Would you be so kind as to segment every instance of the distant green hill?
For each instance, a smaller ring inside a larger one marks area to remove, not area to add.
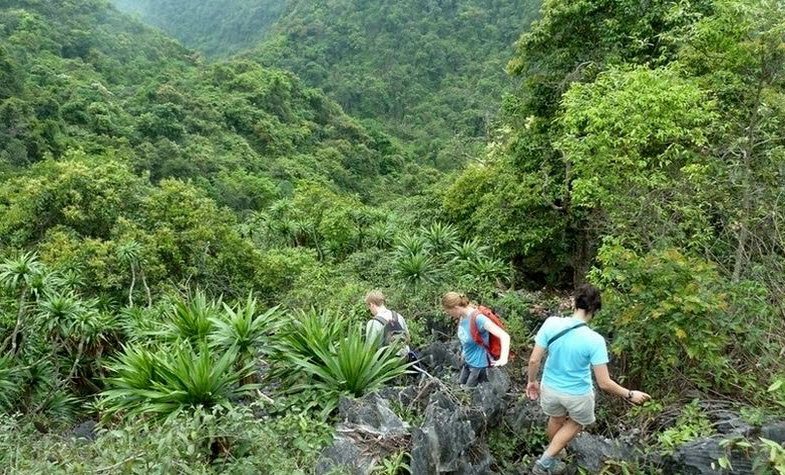
[[[108,1],[48,2],[14,0],[0,11],[0,136],[0,168],[12,171],[50,157],[59,158],[69,149],[80,149],[92,154],[114,154],[133,164],[136,173],[149,172],[153,180],[169,177],[198,180],[220,200],[227,195],[218,191],[228,175],[264,176],[283,184],[306,178],[331,183],[336,189],[370,195],[376,186],[387,186],[379,177],[393,173],[405,163],[398,147],[384,134],[364,128],[341,111],[340,107],[319,91],[307,87],[289,73],[262,67],[245,59],[212,65],[202,63],[198,56],[159,33],[130,20],[111,8]],[[240,200],[229,205],[242,207]]]
[[[393,2],[358,0],[328,0],[317,2],[304,0],[294,2],[276,26],[275,31],[256,51],[253,57],[265,64],[292,70],[308,83],[320,87],[354,116],[378,120],[399,137],[413,143],[422,158],[427,158],[443,168],[450,168],[465,162],[483,142],[504,92],[510,90],[513,82],[506,74],[505,66],[512,53],[512,44],[538,13],[539,0],[463,0],[441,1],[404,0]]]
[[[285,6],[280,2],[247,0],[231,2],[224,0],[113,0],[120,7],[141,12],[142,19],[163,29],[188,45],[212,54],[221,51],[230,52],[252,47],[260,37],[264,39],[246,56],[265,65],[293,71],[308,84],[322,89],[352,116],[379,122],[383,128],[412,146],[420,161],[446,169],[454,168],[474,156],[483,145],[504,94],[512,89],[515,82],[505,72],[506,63],[513,54],[513,43],[538,13],[540,0],[400,0],[395,2],[359,0],[288,0]]]
[[[287,0],[112,0],[113,4],[122,11],[138,15],[141,20],[159,28],[181,41],[185,45],[199,50],[210,56],[218,56],[230,54],[249,47],[261,40],[284,11]]]

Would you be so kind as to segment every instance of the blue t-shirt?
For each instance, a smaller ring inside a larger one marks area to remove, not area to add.
[[[548,348],[547,341],[565,329],[584,322],[576,317],[550,317],[545,321],[535,337],[535,345],[548,349],[548,355],[544,367],[542,383],[555,391],[570,395],[584,395],[593,391],[593,387],[591,367],[609,363],[606,341],[603,337],[586,326],[572,330],[559,338]]]
[[[467,365],[476,368],[485,368],[489,366],[488,355],[485,347],[479,345],[473,340],[470,329],[470,315],[464,315],[461,319],[458,325],[458,337],[461,344],[464,361]],[[488,345],[489,339],[489,333],[484,327],[488,319],[483,314],[478,314],[476,318],[476,323],[485,344]]]

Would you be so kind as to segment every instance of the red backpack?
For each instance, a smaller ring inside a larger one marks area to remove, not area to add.
[[[487,346],[482,337],[481,332],[477,325],[476,320],[478,314],[481,314],[503,329],[506,327],[500,317],[495,314],[490,308],[479,306],[476,311],[472,312],[470,319],[470,332],[473,340],[479,345],[484,347],[492,359],[498,360],[501,355],[501,340],[497,337],[489,332],[489,341]]]

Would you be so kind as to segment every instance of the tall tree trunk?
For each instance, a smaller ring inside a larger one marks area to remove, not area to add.
[[[25,315],[26,306],[27,286],[23,285],[18,301],[18,309],[17,320],[13,332],[11,336],[11,354],[15,355],[17,351],[17,345],[18,335],[21,329],[23,320]]]
[[[147,299],[148,308],[152,308],[152,302],[151,291],[147,283],[145,274],[143,269],[140,265],[139,270],[139,271],[143,286],[144,287]]]
[[[759,112],[762,92],[765,84],[765,78],[761,76],[751,108],[750,120],[746,128],[746,134],[744,146],[742,150],[742,160],[741,164],[743,176],[742,181],[742,202],[740,218],[738,225],[740,226],[734,258],[734,267],[731,281],[735,283],[740,280],[743,271],[748,264],[747,246],[749,238],[749,217],[752,211],[752,190],[750,189],[753,185],[753,162],[755,143],[757,139]]]
[[[129,307],[133,307],[133,293],[135,285],[136,280],[136,276],[135,265],[133,261],[131,261],[130,266],[131,268],[132,278],[129,290]]]

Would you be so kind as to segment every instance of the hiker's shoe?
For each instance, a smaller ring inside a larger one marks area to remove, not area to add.
[[[559,460],[554,460],[552,466],[548,469],[544,468],[539,462],[535,462],[532,472],[533,475],[559,475],[563,474],[566,470],[566,464]]]

